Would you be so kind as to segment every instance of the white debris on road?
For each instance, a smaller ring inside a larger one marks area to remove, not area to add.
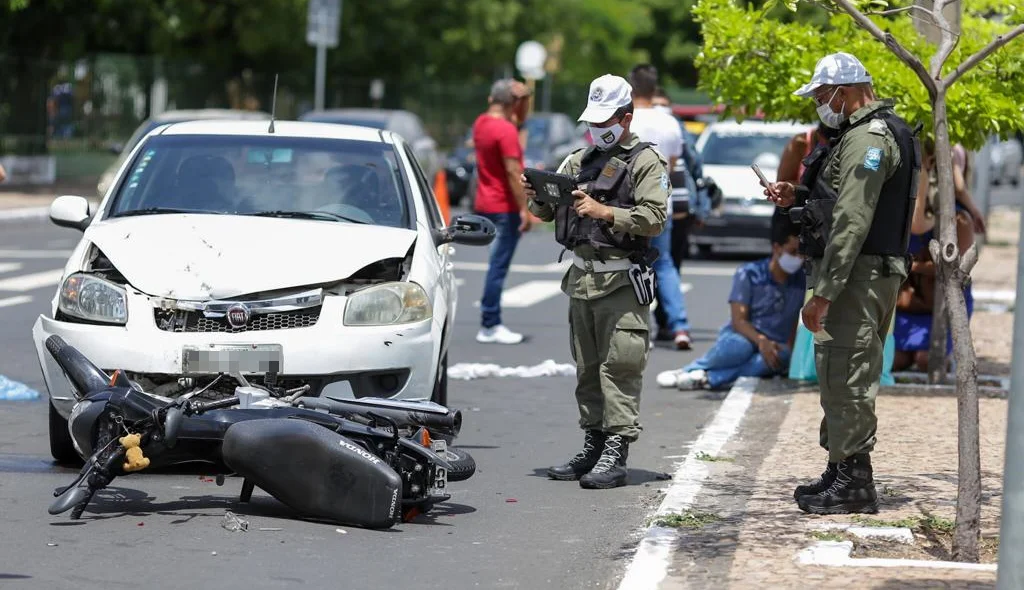
[[[502,367],[496,364],[470,363],[460,363],[450,366],[447,373],[450,379],[467,380],[496,377],[514,377],[525,378],[559,376],[576,376],[576,365],[565,363],[557,363],[553,360],[549,359],[539,364],[531,366],[522,365],[513,367]]]

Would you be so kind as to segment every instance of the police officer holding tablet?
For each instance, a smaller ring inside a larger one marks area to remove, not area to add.
[[[825,415],[820,430],[820,443],[829,453],[826,469],[819,479],[796,488],[794,496],[801,511],[819,514],[874,513],[878,507],[870,456],[876,440],[875,398],[882,368],[883,345],[894,310],[898,290],[908,273],[907,249],[921,158],[919,145],[913,131],[893,111],[893,101],[876,99],[871,78],[859,60],[848,53],[835,53],[818,60],[812,80],[794,93],[814,100],[823,124],[839,130],[839,136],[804,160],[807,167],[800,187],[788,182],[770,183],[764,193],[780,207],[801,206],[795,213],[801,224],[801,249],[813,263],[810,283],[815,293],[802,311],[803,324],[815,335],[815,361],[821,389],[821,403]]]
[[[643,372],[648,358],[649,308],[655,289],[651,265],[658,255],[650,240],[664,229],[670,189],[667,164],[660,154],[629,131],[633,109],[630,85],[620,76],[604,75],[591,83],[587,108],[578,119],[588,124],[594,145],[569,155],[557,172],[572,177],[577,186],[572,204],[557,204],[536,193],[524,175],[530,211],[542,220],[555,222],[557,242],[571,253],[572,263],[562,280],[562,290],[570,297],[569,314],[571,352],[577,367],[576,397],[584,436],[583,448],[565,464],[549,468],[548,477],[559,480],[579,480],[581,487],[592,489],[615,488],[626,484],[628,446],[640,436],[639,407]]]

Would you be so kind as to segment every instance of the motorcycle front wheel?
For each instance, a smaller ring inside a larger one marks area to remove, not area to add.
[[[464,481],[475,475],[476,465],[474,458],[467,452],[459,448],[451,447],[446,450],[445,460],[450,464],[451,468],[448,473],[448,480],[452,482]]]

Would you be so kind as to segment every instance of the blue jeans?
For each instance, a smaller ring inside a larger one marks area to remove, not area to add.
[[[481,324],[483,328],[490,328],[501,324],[501,297],[505,280],[510,266],[513,255],[520,237],[519,227],[521,222],[520,213],[499,213],[497,214],[480,214],[493,222],[496,228],[496,236],[490,247],[489,265],[484,284],[484,291],[481,300]]]
[[[672,255],[672,219],[668,218],[661,233],[652,239],[652,246],[658,249],[659,255],[653,266],[656,274],[658,307],[662,312],[656,314],[661,328],[674,333],[681,330],[690,330],[685,305],[685,299],[681,289],[679,270],[675,265]]]
[[[684,371],[701,369],[707,372],[709,389],[717,389],[729,385],[741,376],[766,377],[778,373],[785,373],[791,354],[790,348],[783,345],[778,355],[782,364],[778,371],[771,369],[767,364],[755,345],[745,337],[726,326],[720,332],[717,340],[704,356],[684,367]]]

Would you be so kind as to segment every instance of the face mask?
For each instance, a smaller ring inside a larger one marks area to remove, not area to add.
[[[588,125],[591,137],[596,147],[601,150],[608,150],[619,142],[624,132],[624,128],[617,123],[609,127],[604,128]]]
[[[838,86],[828,101],[820,105],[816,109],[817,113],[823,124],[837,130],[847,117],[842,112],[845,107],[846,101],[844,100],[843,104],[838,113],[832,111],[830,105],[839,89]]]
[[[790,254],[784,251],[778,258],[778,263],[781,269],[788,274],[794,274],[800,270],[804,263],[803,259],[801,257]]]

